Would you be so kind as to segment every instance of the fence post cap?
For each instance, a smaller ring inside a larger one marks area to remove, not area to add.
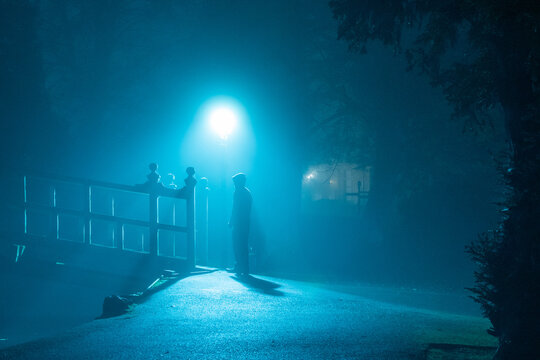
[[[193,167],[189,167],[185,170],[188,175],[184,181],[186,185],[186,187],[191,188],[193,189],[197,183],[197,181],[194,177],[195,171]]]
[[[156,184],[160,182],[161,177],[157,172],[158,167],[157,163],[150,163],[148,167],[151,172],[147,175],[147,178],[150,183],[152,183]]]

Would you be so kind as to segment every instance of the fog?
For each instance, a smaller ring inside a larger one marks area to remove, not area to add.
[[[473,284],[474,265],[464,248],[480,234],[496,227],[499,216],[497,209],[504,189],[499,170],[507,147],[501,117],[496,108],[490,122],[478,128],[452,116],[452,110],[441,92],[423,75],[407,69],[407,62],[390,49],[374,42],[365,54],[350,52],[346,42],[337,40],[337,26],[326,0],[264,1],[237,0],[161,1],[1,1],[0,89],[3,178],[39,172],[126,185],[144,184],[150,163],[156,163],[163,182],[169,172],[176,175],[176,184],[183,187],[186,167],[195,167],[195,179],[208,178],[208,252],[198,259],[199,264],[214,267],[232,266],[234,262],[227,223],[233,203],[233,174],[244,172],[254,201],[250,242],[254,272],[304,280],[330,282],[356,282],[443,289],[460,293]],[[209,126],[208,109],[216,100],[232,106],[239,120],[225,141]],[[13,194],[12,182],[5,180],[4,192]],[[4,236],[2,240],[9,248],[13,238]],[[204,241],[200,227],[197,242]]]

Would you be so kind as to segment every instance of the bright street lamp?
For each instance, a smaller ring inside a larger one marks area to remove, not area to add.
[[[224,106],[220,106],[211,110],[209,116],[210,124],[212,128],[219,136],[223,140],[227,140],[236,127],[238,121],[238,117],[234,110],[228,107]]]

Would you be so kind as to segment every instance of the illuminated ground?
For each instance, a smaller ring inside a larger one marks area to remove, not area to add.
[[[153,296],[146,302],[137,306],[129,313],[119,317],[95,321],[75,328],[59,336],[17,346],[0,351],[0,359],[255,359],[426,359],[444,359],[445,348],[434,344],[429,351],[429,344],[444,343],[491,346],[494,342],[485,333],[487,322],[479,317],[457,315],[379,302],[354,293],[339,292],[307,283],[258,276],[242,283],[226,272],[215,272],[183,279]]]

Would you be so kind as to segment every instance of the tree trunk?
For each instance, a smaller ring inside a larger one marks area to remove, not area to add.
[[[528,87],[509,87],[511,94],[503,104],[506,122],[512,144],[511,165],[506,174],[507,183],[511,190],[502,226],[502,239],[497,250],[498,255],[487,265],[497,269],[491,275],[495,290],[493,300],[493,311],[489,316],[499,340],[499,349],[495,359],[540,359],[540,308],[537,303],[540,296],[540,125],[538,109],[530,109],[532,91],[522,91]],[[512,82],[515,86],[521,83],[514,78]]]

